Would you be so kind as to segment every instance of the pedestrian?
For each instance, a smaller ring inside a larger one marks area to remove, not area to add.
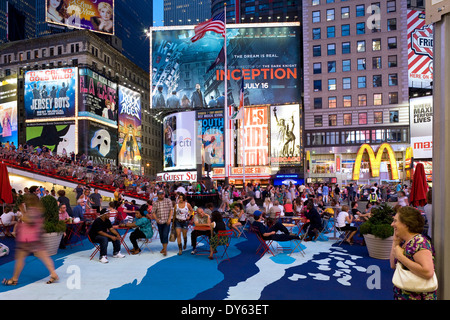
[[[95,188],[93,193],[89,195],[89,199],[88,202],[90,203],[90,207],[100,213],[101,209],[102,196],[99,193],[99,189],[97,188]]]
[[[54,263],[46,251],[42,239],[44,218],[43,215],[43,208],[41,202],[36,194],[24,194],[24,202],[19,205],[20,211],[22,213],[17,224],[16,235],[15,262],[13,276],[9,279],[4,279],[3,284],[8,286],[17,285],[19,277],[25,265],[25,258],[31,253],[41,260],[50,273],[50,278],[47,282],[48,285],[59,280],[59,278],[55,270]]]
[[[167,248],[171,223],[173,215],[173,210],[172,201],[165,197],[165,193],[162,189],[157,192],[157,201],[153,202],[152,214],[153,218],[157,223],[158,231],[160,236],[160,240],[163,247],[160,252],[165,256],[167,255]]]

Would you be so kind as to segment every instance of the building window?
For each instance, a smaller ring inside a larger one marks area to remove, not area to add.
[[[358,106],[362,107],[367,106],[367,95],[365,94],[361,94],[359,95],[358,96]]]
[[[330,55],[335,55],[336,53],[336,44],[328,44],[327,47],[327,54]]]
[[[337,106],[337,99],[334,95],[333,97],[328,97],[328,108],[336,108]]]
[[[388,56],[388,68],[398,67],[397,66],[397,56],[395,55],[390,55],[392,56]]]
[[[361,41],[357,41],[357,52],[365,52],[366,50],[366,44],[365,40],[359,40]]]
[[[350,25],[348,24],[344,24],[346,25],[341,25],[341,36],[350,36]]]
[[[367,125],[367,112],[363,112],[358,114],[358,124],[361,125]]]
[[[321,127],[323,126],[322,119],[322,115],[314,115],[314,127]]]
[[[350,113],[345,113],[343,116],[343,125],[350,126],[352,125],[352,114]]]
[[[373,57],[372,60],[372,69],[381,69],[382,67],[382,58],[380,57]]]
[[[335,36],[335,27],[333,26],[328,26],[327,29],[327,38],[334,38]]]
[[[314,88],[314,90],[315,92],[322,91],[322,80],[314,80],[313,84]]]
[[[357,23],[356,26],[356,34],[360,35],[361,34],[365,34],[365,22],[360,22],[362,23]]]
[[[387,13],[394,12],[396,11],[396,2],[395,0],[393,1],[387,1]]]
[[[399,111],[397,110],[392,110],[388,113],[390,113],[390,123],[398,123],[399,121]]]
[[[346,19],[350,18],[350,8],[348,7],[342,7],[341,10],[341,19]]]
[[[351,107],[352,105],[352,96],[350,95],[344,95],[343,98],[343,106],[346,107]]]
[[[381,49],[381,39],[373,39],[372,42],[372,50],[375,51],[380,51]]]
[[[336,79],[328,79],[328,91],[335,91],[336,89]]]
[[[342,79],[343,81],[343,89],[346,90],[351,89],[351,79],[350,77],[347,77]]]
[[[337,114],[330,114],[328,117],[328,125],[331,126],[337,126]]]
[[[383,122],[383,112],[381,111],[375,111],[374,114],[374,124],[382,124]]]
[[[365,7],[362,3],[362,5],[357,5],[356,8],[356,17],[361,17],[365,16]]]
[[[381,87],[382,85],[382,76],[380,75],[373,75],[373,87]]]
[[[397,30],[397,27],[396,18],[392,18],[387,20],[387,31],[393,31]]]
[[[347,59],[342,61],[342,71],[345,72],[351,71],[351,60],[349,59]]]
[[[320,11],[313,11],[312,14],[312,22],[315,23],[319,23],[320,21]]]
[[[328,73],[335,73],[336,71],[336,61],[328,61]]]
[[[366,70],[366,59],[364,58],[361,58],[357,59],[357,70]]]
[[[334,21],[335,19],[335,10],[333,9],[327,9],[327,21]]]
[[[318,57],[321,56],[321,47],[320,45],[317,45],[313,46],[313,55],[314,57]]]
[[[321,63],[319,62],[317,63],[313,63],[313,74],[321,74],[322,72],[321,67]]]
[[[321,39],[321,28],[313,28],[312,30],[312,34],[313,40],[316,40]]]
[[[398,102],[398,93],[396,92],[390,92],[389,95],[389,104],[397,104]]]
[[[374,101],[374,105],[382,105],[382,94],[380,93],[375,93],[373,96]]]
[[[312,0],[312,6],[320,5],[320,0]]]
[[[389,37],[388,40],[388,49],[396,49],[397,47],[397,37]]]
[[[366,77],[364,76],[359,76],[358,79],[358,88],[366,88]]]
[[[342,45],[342,54],[349,54],[351,53],[351,49],[350,42],[343,42]]]
[[[316,97],[318,98],[314,98],[314,109],[322,109],[322,98],[320,97]]]
[[[389,74],[388,76],[389,82],[389,86],[397,86],[398,84],[398,77],[396,73],[394,74]]]

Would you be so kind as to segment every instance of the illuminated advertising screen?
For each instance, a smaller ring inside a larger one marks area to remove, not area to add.
[[[117,165],[118,148],[117,137],[118,139],[117,129],[109,126],[92,121],[84,120],[79,120],[79,152],[88,156],[88,158],[96,162],[105,164],[110,163],[114,165]]]
[[[237,163],[241,165],[243,164],[242,157],[244,157],[246,166],[269,166],[269,116],[267,107],[245,107],[244,112],[244,123],[243,128],[239,127],[239,145],[237,157]],[[245,130],[245,144],[242,138],[242,131]]]
[[[163,121],[163,166],[164,170],[177,170],[192,169],[196,168],[196,146],[195,131],[195,111],[190,112],[182,112],[173,114],[165,117]]]
[[[215,167],[224,167],[224,109],[219,110],[206,110],[197,112],[197,140],[201,146],[202,165],[205,170],[210,171]]]
[[[117,125],[118,112],[117,107],[117,83],[114,82],[88,68],[79,68],[79,110],[78,115],[81,117],[88,117],[107,122],[113,125]]]
[[[27,71],[25,75],[24,102],[25,108],[25,116],[27,120],[33,120],[53,118],[65,118],[74,117],[75,113],[77,98],[77,68],[60,68],[58,69],[51,69]]]
[[[433,156],[433,150],[432,146],[433,138],[433,96],[426,96],[424,97],[414,98],[410,99],[410,121],[411,143],[413,150],[413,157],[416,159],[431,159]]]
[[[109,35],[114,34],[114,0],[45,0],[46,6],[46,22],[71,28],[85,29],[100,33],[109,34]]]
[[[72,152],[77,153],[76,146],[77,146],[75,121],[69,120],[70,121],[38,122],[26,123],[26,144],[35,147],[46,147],[53,152],[60,154],[66,153],[68,155]]]
[[[270,146],[271,144],[270,159],[271,165],[297,165],[301,163],[301,147],[300,120],[300,112],[299,105],[285,105],[283,106],[274,106],[270,107]]]
[[[427,25],[425,19],[425,12],[416,10],[408,10],[407,14],[408,36],[408,69],[409,87],[420,88],[431,88],[431,83],[433,80],[433,25],[431,24]]]
[[[118,159],[121,164],[127,168],[131,168],[133,172],[140,172],[141,164],[142,133],[141,106],[141,97],[140,93],[131,90],[123,86],[119,86],[119,124],[118,128],[119,134],[118,144],[119,150]]]
[[[239,105],[239,95],[242,77],[247,91],[245,105],[278,104],[300,103],[300,77],[301,73],[300,58],[300,24],[281,24],[255,24],[244,26],[234,25],[227,27],[227,62],[228,92],[227,100],[229,104]],[[216,58],[220,60],[220,54],[224,41],[221,35],[208,31],[203,38],[193,43],[189,40],[194,34],[193,28],[165,27],[152,29],[151,38],[151,56],[152,108],[182,108],[223,107],[225,68],[223,61],[215,65]]]
[[[17,76],[11,76],[0,79],[0,143],[13,143],[17,148],[18,144],[18,133],[17,110]]]

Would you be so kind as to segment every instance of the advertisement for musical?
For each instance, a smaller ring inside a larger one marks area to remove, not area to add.
[[[89,159],[99,163],[117,165],[118,149],[117,137],[118,139],[117,129],[93,121],[85,120],[79,120],[79,133],[78,137],[79,141],[79,152],[87,155]]]
[[[207,174],[212,171],[212,168],[224,166],[224,109],[214,110],[197,111],[197,140],[201,145],[202,165]]]
[[[114,34],[114,0],[45,0],[46,8],[46,22],[71,28],[84,29],[91,30],[91,31],[110,35]]]
[[[196,118],[195,111],[190,112],[176,113],[164,118],[163,123],[163,166],[164,170],[175,170],[196,169],[196,151],[195,120]]]
[[[271,136],[270,143],[271,147],[270,160],[272,166],[281,165],[297,165],[301,163],[301,150],[300,111],[299,105],[286,105],[282,106],[271,106],[270,109],[271,114],[270,117]]]
[[[245,26],[233,25],[227,26],[227,61],[228,93],[227,100],[229,105],[239,105],[240,79],[244,78],[246,95],[245,105],[278,104],[300,103],[300,82],[301,68],[298,62],[300,58],[300,25],[280,23],[270,27],[260,24]],[[175,27],[154,28],[151,33],[151,56],[152,108],[204,108],[223,107],[225,84],[225,68],[222,50],[224,46],[224,38],[219,34],[210,31],[202,38],[194,43],[190,40],[194,33],[194,29]]]
[[[79,103],[78,116],[83,117],[88,117],[107,122],[113,125],[117,125],[118,113],[117,102],[118,96],[117,83],[114,82],[92,70],[87,68],[79,68]]]
[[[0,79],[0,143],[13,143],[17,148],[18,144],[18,133],[17,110],[17,76],[9,76],[4,78]]]
[[[65,118],[74,117],[76,108],[77,94],[78,72],[76,67],[72,68],[64,68],[28,71],[25,74],[24,94],[25,116],[27,120],[45,119],[52,118]]]
[[[69,120],[70,121],[38,122],[26,123],[26,144],[35,147],[47,147],[50,151],[55,152],[60,155],[64,153],[68,155],[72,152],[77,153],[76,146],[77,146],[75,121]]]
[[[142,130],[141,97],[140,93],[134,91],[122,86],[119,86],[119,96],[118,135],[118,146],[119,150],[118,157],[119,162],[125,167],[131,168],[133,172],[140,172],[141,167]]]

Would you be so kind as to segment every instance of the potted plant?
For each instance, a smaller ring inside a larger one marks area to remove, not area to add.
[[[370,218],[365,222],[360,225],[359,230],[361,235],[363,235],[369,254],[369,256],[379,259],[389,259],[393,240],[394,230],[391,225],[393,221],[393,217],[395,213],[392,207],[388,203],[383,203],[379,206],[372,209]]]
[[[40,200],[42,204],[44,211],[44,223],[43,227],[45,232],[43,235],[43,241],[47,251],[50,256],[56,254],[57,252],[63,235],[66,230],[66,225],[64,221],[59,221],[59,213],[58,202],[53,196],[49,195],[41,198]]]

